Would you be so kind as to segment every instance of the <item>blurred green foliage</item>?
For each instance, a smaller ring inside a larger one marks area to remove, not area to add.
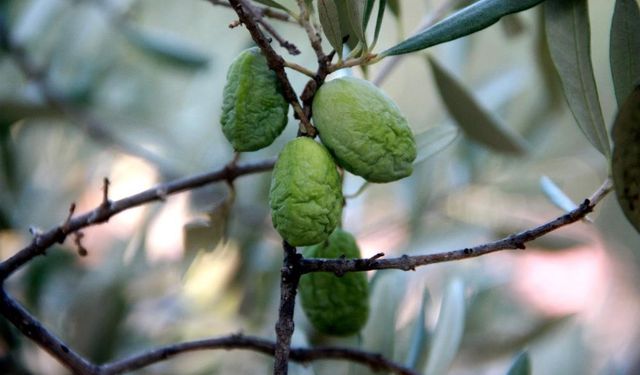
[[[203,1],[144,0],[4,0],[0,12],[14,40],[24,46],[35,65],[47,70],[46,81],[68,106],[96,117],[105,134],[70,118],[48,104],[33,77],[25,77],[8,54],[0,52],[0,254],[4,260],[30,241],[29,227],[46,229],[65,220],[71,201],[83,212],[99,204],[102,177],[112,180],[111,199],[122,198],[175,176],[183,176],[221,167],[234,157],[218,126],[226,69],[238,52],[252,44],[247,31],[227,26],[237,18],[230,9]],[[428,253],[475,245],[541,223],[562,214],[539,187],[540,178],[547,175],[575,203],[590,195],[608,174],[608,164],[580,132],[563,98],[546,49],[541,6],[525,13],[510,16],[484,31],[428,50],[453,79],[461,81],[477,103],[526,143],[521,156],[504,155],[477,141],[463,125],[455,138],[454,121],[440,98],[437,81],[420,53],[403,61],[381,86],[402,109],[423,147],[413,176],[394,184],[370,184],[362,193],[346,201],[344,227],[355,234],[366,257],[383,250],[387,256]],[[293,345],[342,344],[376,351],[423,372],[459,374],[507,374],[516,354],[526,348],[533,374],[630,374],[638,359],[640,295],[640,238],[610,196],[593,213],[594,224],[580,223],[530,245],[525,253],[491,255],[484,258],[418,268],[415,272],[381,271],[370,274],[372,314],[360,337],[337,339],[315,333],[298,307]],[[203,188],[114,217],[109,223],[84,231],[88,257],[78,257],[71,240],[47,252],[9,280],[9,290],[54,332],[88,358],[101,363],[161,344],[240,332],[273,338],[279,297],[280,239],[271,227],[267,202],[269,173],[237,179],[233,191],[222,184]],[[139,374],[249,374],[270,372],[271,359],[248,351],[194,353],[152,366]],[[614,2],[590,0],[591,55],[604,121],[610,127],[617,108],[610,72],[608,43]],[[66,370],[0,319],[0,372],[10,374],[63,374]],[[445,1],[389,2],[378,44],[381,51],[392,46]],[[277,30],[304,53],[285,58],[315,70],[315,57],[302,30],[291,23],[272,21]],[[366,368],[345,362],[321,361],[307,367],[292,365],[293,374],[366,374]],[[297,133],[293,117],[283,135],[266,149],[240,156],[242,161],[273,157]],[[356,191],[365,181],[347,173],[344,185],[345,194]],[[307,78],[291,71],[292,84],[300,92]],[[379,74],[384,61],[367,68],[369,78]],[[293,10],[293,0],[278,2]],[[356,67],[346,74],[361,75]]]

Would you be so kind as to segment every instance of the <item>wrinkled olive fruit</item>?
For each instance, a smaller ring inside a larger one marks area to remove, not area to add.
[[[299,288],[303,310],[315,328],[320,332],[331,335],[344,336],[355,334],[363,328],[367,321],[369,313],[368,286],[366,274],[362,272],[351,272],[339,277],[331,273],[319,272],[302,275]],[[310,258],[338,258],[343,256],[348,259],[360,258],[360,252],[353,236],[347,232],[337,228],[326,241],[304,251],[304,256]]]
[[[614,145],[612,161],[612,173],[615,191],[619,203],[628,220],[640,233],[640,86],[637,86],[625,101],[621,107],[614,123],[612,134]]]
[[[269,69],[265,58],[257,47],[244,50],[233,62],[229,68],[227,75],[227,80],[223,93],[223,101],[221,121],[223,133],[236,151],[254,151],[270,145],[283,131],[287,123],[288,103],[281,93],[280,85],[274,72]]]
[[[363,177],[370,182],[390,182],[410,175],[413,169],[412,164],[416,157],[416,147],[415,140],[406,120],[394,102],[370,82],[355,78],[338,78],[323,84],[318,90],[313,101],[313,118],[323,144],[327,147],[334,156],[338,164],[350,172]]]
[[[289,142],[281,151],[273,171],[269,196],[269,201],[272,212],[272,223],[283,239],[293,246],[305,246],[317,244],[327,239],[336,227],[341,215],[343,203],[341,188],[341,180],[334,162],[328,151],[320,144],[306,137],[301,137]]]

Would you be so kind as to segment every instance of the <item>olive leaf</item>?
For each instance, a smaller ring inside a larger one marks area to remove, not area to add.
[[[405,363],[408,368],[416,369],[424,367],[424,363],[426,360],[426,356],[428,353],[428,345],[426,345],[428,338],[428,333],[425,324],[427,309],[431,299],[430,294],[426,287],[423,292],[422,300],[419,312],[412,326],[414,326],[408,353]]]
[[[548,0],[545,6],[545,25],[551,57],[562,82],[566,99],[579,127],[593,146],[608,158],[611,154],[609,140],[601,109],[591,61],[590,40],[590,30],[587,0]]]
[[[616,98],[619,105],[622,105],[623,101],[633,89],[633,84],[640,79],[640,10],[638,4],[635,0],[617,0],[615,5],[610,34],[610,63]]]
[[[566,212],[572,211],[578,207],[575,202],[568,197],[548,176],[542,176],[540,179],[540,187],[544,193],[555,206]]]
[[[162,35],[155,31],[145,30],[135,27],[130,26],[123,30],[123,34],[128,42],[147,55],[156,59],[181,68],[190,69],[200,69],[206,67],[209,62],[209,56],[192,46],[186,41],[176,36],[163,33]]]
[[[457,128],[452,126],[443,125],[432,128],[415,135],[418,152],[414,165],[418,164],[427,160],[447,148],[458,136],[459,132]]]
[[[544,1],[545,0],[522,0],[518,1],[510,0],[480,0],[462,9],[433,26],[428,28],[381,53],[382,56],[399,55],[417,51],[439,44],[460,38],[491,26],[503,17],[507,15],[526,10]]]
[[[517,355],[508,371],[506,375],[531,375],[531,364],[529,355],[527,351],[523,351]]]
[[[401,10],[400,1],[398,0],[388,0],[388,7],[389,9],[396,19],[400,19],[401,14]]]
[[[640,232],[640,108],[640,86],[637,86],[625,101],[621,107],[614,123],[612,134],[614,145],[612,164],[612,176],[617,199],[629,222]]]
[[[508,127],[481,105],[462,83],[443,67],[435,59],[427,58],[432,69],[438,90],[444,103],[453,119],[467,136],[481,144],[499,152],[514,154],[523,154],[526,150],[526,143],[522,137]]]
[[[444,375],[453,361],[460,345],[464,331],[465,319],[465,300],[464,283],[458,279],[454,279],[447,287],[441,306],[437,323],[432,336],[431,345],[424,374],[427,375]]]
[[[285,10],[283,11],[288,11],[288,9],[284,6],[277,2],[273,0],[252,0],[255,2],[260,3],[264,5],[280,9]]]
[[[334,0],[318,0],[318,11],[319,19],[325,35],[327,39],[340,58],[342,56],[343,46],[343,42],[342,40],[343,34],[341,30],[339,14]]]
[[[375,28],[374,33],[374,43],[376,43],[378,39],[381,29],[382,22],[384,17],[385,10],[387,5],[387,1],[385,0],[380,0],[379,4],[378,11]]]
[[[365,0],[349,0],[345,1],[347,14],[350,22],[351,28],[355,35],[354,35],[358,40],[364,44],[366,44],[366,39],[364,31],[365,7]]]

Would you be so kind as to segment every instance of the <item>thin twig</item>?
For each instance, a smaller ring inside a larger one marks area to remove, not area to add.
[[[296,63],[285,61],[284,63],[286,67],[296,71],[305,75],[311,78],[315,78],[315,73],[308,69]]]
[[[310,13],[307,5],[304,0],[297,0],[298,7],[300,10],[300,25],[304,28],[309,40],[312,47],[316,55],[319,66],[327,63],[325,54],[322,48],[322,39],[320,33],[315,29],[311,23],[310,18]]]
[[[274,375],[284,375],[288,374],[288,364],[291,347],[291,338],[294,332],[295,327],[293,318],[295,307],[295,299],[298,285],[301,274],[299,267],[300,254],[297,253],[296,248],[290,245],[285,241],[283,245],[285,255],[281,274],[280,286],[281,292],[280,298],[279,317],[276,326],[276,343],[274,357]]]
[[[259,15],[263,17],[270,18],[280,21],[287,22],[298,22],[292,17],[287,13],[275,10],[269,7],[255,6],[254,4],[254,8]],[[228,1],[224,0],[204,0],[214,5],[221,6],[229,8],[232,8]]]
[[[63,364],[63,365],[76,374],[97,374],[98,367],[74,351],[61,340],[50,332],[34,317],[22,306],[8,295],[4,289],[0,288],[0,313],[20,331],[24,335],[32,340]]]
[[[585,200],[580,206],[564,215],[534,228],[514,234],[500,240],[468,248],[426,255],[409,256],[405,255],[396,258],[382,259],[303,259],[301,264],[302,272],[307,273],[320,271],[341,274],[348,272],[386,269],[413,270],[417,267],[436,263],[461,260],[480,256],[503,250],[525,249],[525,244],[555,230],[578,221],[590,213],[612,188],[611,182],[608,178],[597,191],[590,198]]]
[[[271,341],[262,338],[235,334],[222,337],[191,341],[172,344],[101,365],[96,365],[79,354],[48,330],[18,302],[0,288],[0,313],[20,331],[49,353],[62,364],[75,374],[90,375],[114,375],[134,371],[188,352],[222,349],[226,350],[239,349],[250,350],[274,356],[276,345]],[[290,360],[303,363],[308,363],[313,361],[331,359],[346,360],[359,363],[370,368],[375,371],[387,371],[401,375],[416,375],[413,371],[385,358],[381,355],[346,347],[318,347],[316,348],[292,348],[289,356]]]
[[[312,137],[316,136],[316,131],[308,117],[304,112],[298,100],[297,94],[291,85],[284,68],[284,59],[276,53],[271,46],[268,39],[261,31],[257,23],[257,16],[252,12],[251,5],[245,0],[229,0],[229,2],[241,21],[250,33],[254,41],[261,50],[265,57],[269,66],[276,74],[283,89],[283,95],[291,105],[300,121],[300,131]]]
[[[271,159],[264,161],[239,165],[232,164],[215,171],[180,179],[159,185],[155,187],[125,198],[111,202],[106,206],[102,204],[95,209],[72,219],[44,233],[36,235],[31,243],[8,259],[0,263],[0,284],[8,277],[19,268],[35,257],[43,254],[51,246],[58,242],[63,242],[66,236],[83,228],[108,221],[111,217],[125,210],[155,201],[162,201],[169,195],[189,190],[215,182],[224,181],[231,181],[240,176],[267,171],[273,168],[275,161]]]

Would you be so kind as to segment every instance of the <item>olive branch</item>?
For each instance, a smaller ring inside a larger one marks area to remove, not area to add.
[[[103,187],[104,199],[98,207],[81,214],[75,214],[75,205],[71,205],[69,216],[59,225],[44,232],[34,234],[31,243],[0,263],[0,313],[22,333],[55,358],[67,368],[77,374],[118,374],[139,369],[184,353],[202,350],[223,350],[246,349],[274,357],[274,374],[287,374],[289,361],[306,363],[326,359],[340,359],[359,363],[378,371],[387,371],[398,374],[416,374],[412,370],[374,353],[343,347],[291,348],[291,338],[295,328],[293,318],[297,286],[302,275],[314,272],[329,272],[339,275],[349,272],[391,269],[409,271],[430,264],[467,259],[505,250],[524,250],[527,243],[556,230],[584,219],[604,198],[613,187],[608,178],[594,193],[576,208],[547,222],[496,241],[456,250],[428,254],[387,258],[382,252],[369,259],[305,259],[295,248],[284,242],[280,289],[280,303],[275,342],[256,337],[239,334],[173,344],[104,364],[93,363],[75,351],[45,327],[11,295],[6,292],[6,280],[36,257],[43,255],[55,244],[64,242],[70,235],[76,235],[76,245],[81,249],[81,231],[86,228],[108,222],[110,218],[124,211],[155,202],[163,202],[173,195],[211,184],[225,182],[232,185],[236,179],[248,175],[270,171],[276,162],[270,159],[251,163],[239,163],[234,159],[220,169],[197,175],[175,179],[119,200],[111,200],[108,193],[109,181],[105,179]],[[309,19],[309,10],[303,0],[297,1],[300,13],[295,15],[252,4],[246,0],[231,0],[227,1],[208,0],[211,4],[232,8],[238,18],[238,25],[244,25],[283,87],[284,96],[293,108],[296,118],[300,121],[299,135],[313,137],[318,133],[311,121],[312,114],[311,105],[314,94],[323,83],[328,74],[340,69],[377,62],[380,58],[372,53],[331,63],[334,52],[326,53],[322,50],[320,31]],[[6,26],[0,22],[0,40],[25,76],[34,81],[48,102],[85,129],[89,135],[118,145],[127,152],[161,164],[154,156],[113,137],[100,122],[88,113],[75,107],[54,91],[47,80],[46,71],[38,68],[30,61],[25,50],[13,42]],[[266,18],[280,21],[297,23],[304,29],[317,58],[318,66],[315,72],[287,61],[272,47],[272,38],[289,53],[295,54],[298,48],[280,36]],[[287,75],[286,67],[311,77],[300,96],[295,92]],[[439,9],[426,26],[433,24],[445,14]],[[374,80],[380,82],[390,72],[389,68]],[[442,8],[450,7],[453,2],[447,2]]]

